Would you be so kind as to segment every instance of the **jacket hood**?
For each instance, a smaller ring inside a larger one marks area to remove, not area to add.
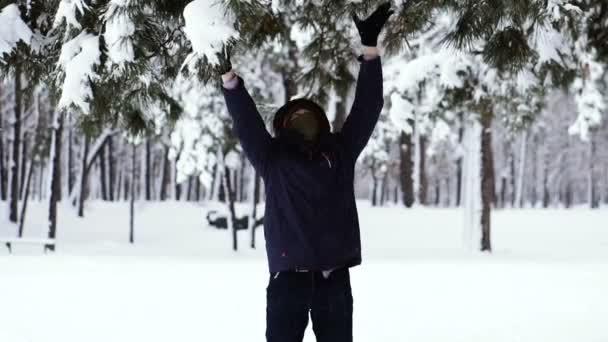
[[[285,119],[295,112],[301,109],[305,109],[315,114],[319,120],[320,126],[320,136],[322,137],[330,133],[331,130],[329,121],[323,108],[313,101],[307,99],[301,98],[290,101],[279,109],[276,113],[273,120],[273,128],[276,136],[280,137],[283,132]]]

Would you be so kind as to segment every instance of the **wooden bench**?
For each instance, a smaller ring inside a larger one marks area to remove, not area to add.
[[[55,246],[57,240],[46,238],[27,238],[5,237],[0,237],[0,243],[4,243],[10,253],[12,253],[12,245],[15,244],[38,245],[43,245],[44,252],[46,252],[46,246]]]

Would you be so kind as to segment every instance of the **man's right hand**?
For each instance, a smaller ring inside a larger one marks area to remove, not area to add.
[[[224,44],[221,51],[216,54],[218,61],[218,65],[215,66],[217,73],[222,76],[231,72],[232,70],[231,56],[233,47],[235,42],[229,41]]]

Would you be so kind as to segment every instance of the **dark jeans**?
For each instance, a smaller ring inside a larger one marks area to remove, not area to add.
[[[318,342],[352,342],[352,322],[353,302],[350,281],[349,270],[346,268],[334,270],[326,280],[321,272],[281,272],[277,275],[271,273],[267,293],[267,324],[266,337],[268,342],[301,342],[308,322],[310,311],[314,332]]]

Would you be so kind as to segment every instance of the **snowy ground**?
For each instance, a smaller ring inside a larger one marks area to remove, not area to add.
[[[493,236],[495,251],[493,256],[464,253],[460,248],[461,212],[453,209],[431,209],[371,208],[363,201],[360,205],[365,264],[351,271],[355,300],[355,341],[409,341],[516,342],[561,341],[608,342],[608,210],[512,210],[495,212]],[[94,203],[87,208],[86,219],[77,219],[70,208],[62,208],[57,254],[43,255],[39,248],[21,247],[11,256],[0,250],[0,342],[7,342],[264,341],[266,267],[261,231],[259,237],[261,249],[254,251],[247,248],[248,233],[240,232],[242,251],[233,254],[229,234],[204,227],[204,207],[183,203],[137,204],[136,246],[128,246],[128,206]],[[45,218],[44,206],[33,204],[27,236],[41,236],[43,227],[32,227],[34,221],[43,222]],[[7,225],[0,223],[0,237],[10,234]],[[310,328],[304,341],[311,342],[315,339]],[[0,208],[0,217],[5,217],[5,205]]]

